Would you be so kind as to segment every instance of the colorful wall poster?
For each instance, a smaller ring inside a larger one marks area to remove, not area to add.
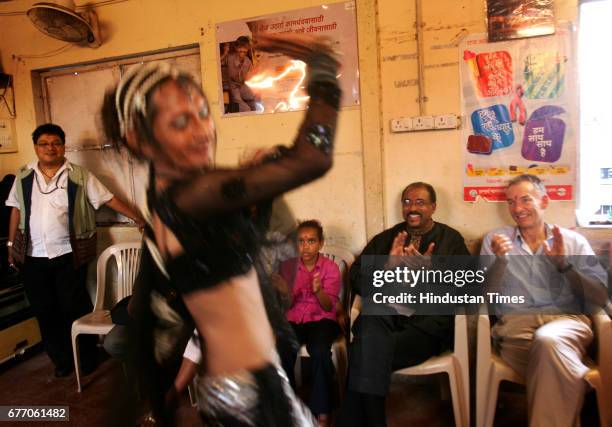
[[[463,192],[465,201],[474,201],[479,197],[492,201],[505,201],[504,188],[510,179],[525,172],[540,176],[552,200],[573,200],[576,176],[578,128],[576,58],[574,33],[568,28],[557,28],[555,35],[493,43],[489,43],[485,35],[471,35],[463,41],[460,47],[461,56],[462,112],[465,122],[462,135],[462,148],[464,161]]]
[[[301,110],[306,108],[308,97],[305,90],[307,69],[304,63],[279,54],[273,54],[257,51],[253,34],[267,34],[290,33],[324,37],[330,43],[339,56],[341,67],[339,71],[339,81],[343,94],[341,106],[345,107],[359,105],[360,98],[355,3],[351,1],[342,3],[323,5],[266,16],[217,24],[216,35],[218,47],[219,85],[219,95],[224,105],[224,115],[240,113],[270,113]]]
[[[488,39],[490,42],[554,34],[555,31],[554,12],[554,0],[487,0]]]

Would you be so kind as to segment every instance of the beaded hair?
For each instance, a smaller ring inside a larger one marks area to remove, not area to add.
[[[115,105],[117,113],[120,130],[120,135],[125,138],[128,128],[132,122],[135,113],[140,113],[144,118],[147,110],[146,100],[149,93],[158,83],[167,78],[177,79],[180,75],[189,76],[170,65],[169,63],[149,63],[133,67],[126,74],[122,79],[117,87],[115,94]]]

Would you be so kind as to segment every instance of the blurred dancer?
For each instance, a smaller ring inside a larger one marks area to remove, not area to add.
[[[276,356],[273,328],[283,330],[282,316],[266,310],[270,292],[262,292],[254,266],[260,239],[246,208],[320,177],[330,169],[340,92],[336,79],[338,64],[325,44],[300,38],[264,36],[260,40],[259,49],[281,53],[306,62],[309,67],[308,89],[310,104],[293,146],[275,161],[240,169],[212,169],[211,156],[216,140],[216,133],[206,97],[190,77],[165,64],[148,64],[132,69],[113,92],[107,95],[103,109],[105,128],[109,139],[127,147],[134,155],[150,163],[151,173],[148,196],[148,226],[146,232],[146,250],[150,255],[150,288],[136,310],[138,322],[152,327],[139,333],[138,339],[151,350],[153,357],[139,359],[144,371],[147,367],[159,369],[142,390],[156,389],[160,392],[150,396],[155,415],[161,421],[172,423],[171,417],[162,410],[164,393],[171,385],[185,345],[195,325],[203,341],[205,375],[199,377],[200,412],[204,421],[215,425],[308,426],[315,422],[295,397]],[[173,371],[171,375],[162,375],[164,370]]]

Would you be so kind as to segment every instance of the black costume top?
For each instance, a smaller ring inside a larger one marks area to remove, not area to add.
[[[164,391],[171,386],[185,344],[195,325],[180,296],[201,289],[210,288],[232,277],[243,275],[257,265],[258,248],[263,240],[263,230],[258,230],[248,212],[248,207],[267,200],[322,176],[332,165],[331,153],[338,107],[339,88],[334,84],[317,84],[315,90],[309,90],[311,97],[309,109],[293,146],[272,161],[242,169],[213,169],[194,176],[188,180],[173,183],[163,191],[156,193],[153,178],[150,184],[148,199],[149,207],[174,234],[184,249],[180,255],[161,263],[151,228],[147,229],[146,266],[141,267],[149,270],[148,290],[144,290],[137,330],[140,350],[137,360],[147,366],[141,366],[145,387],[153,386],[149,393],[154,408],[163,408]],[[260,286],[267,314],[278,341],[291,339],[292,333],[281,310],[274,305],[276,300],[266,278],[258,271]],[[275,367],[269,366],[253,374],[261,391],[271,388],[267,394],[284,395],[280,379],[276,378]],[[275,404],[276,408],[259,407],[257,419],[261,420],[271,413],[279,420],[290,417],[290,401],[278,398]],[[260,425],[289,425],[289,422],[266,422]],[[167,373],[161,380],[160,367]]]
[[[166,261],[166,267],[170,280],[182,294],[198,289],[210,287],[234,276],[245,274],[253,265],[261,239],[245,208],[283,193],[322,176],[331,167],[332,161],[330,153],[335,123],[335,115],[324,114],[319,107],[326,105],[328,112],[330,107],[318,96],[310,101],[310,109],[293,146],[273,161],[247,168],[230,170],[218,169],[207,171],[187,181],[174,183],[164,191],[157,194],[149,193],[149,201],[152,211],[156,212],[164,224],[171,229],[183,247],[185,252],[174,258]],[[330,90],[340,90],[330,85]]]

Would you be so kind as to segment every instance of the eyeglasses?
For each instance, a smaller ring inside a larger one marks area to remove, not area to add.
[[[56,142],[48,143],[47,142],[41,143],[37,143],[36,145],[41,148],[43,149],[47,149],[51,147],[56,148],[58,148],[64,146],[64,143],[59,141],[54,141]]]
[[[401,203],[405,206],[409,206],[413,205],[417,207],[423,207],[430,204],[431,203],[423,199],[418,199],[414,200],[408,199],[403,199]]]

